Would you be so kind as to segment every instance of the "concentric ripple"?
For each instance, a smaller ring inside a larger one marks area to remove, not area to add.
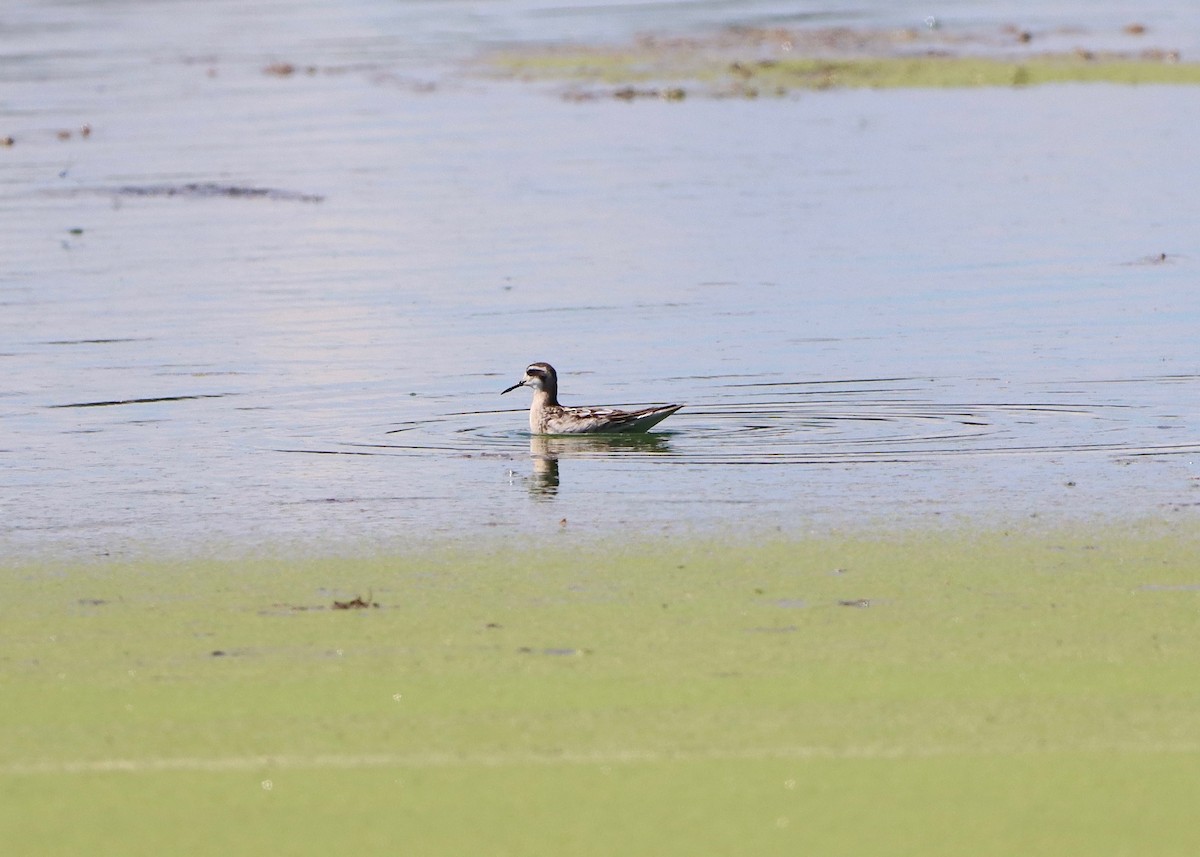
[[[957,456],[1006,456],[1102,454],[1114,457],[1179,454],[1200,452],[1200,442],[1170,424],[1173,418],[1115,398],[1105,400],[1096,388],[1083,388],[1083,395],[1018,400],[961,398],[945,395],[945,382],[922,379],[886,379],[861,381],[733,384],[702,390],[685,409],[648,435],[535,438],[516,427],[523,425],[522,412],[513,409],[458,412],[395,426],[381,442],[357,442],[322,451],[391,454],[440,452],[460,456],[523,455],[575,458],[654,458],[695,465],[763,465],[906,462]]]

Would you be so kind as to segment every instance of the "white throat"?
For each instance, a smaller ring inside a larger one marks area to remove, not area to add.
[[[546,409],[553,404],[552,398],[546,390],[534,387],[532,400],[529,415],[530,431],[535,434],[543,433]]]

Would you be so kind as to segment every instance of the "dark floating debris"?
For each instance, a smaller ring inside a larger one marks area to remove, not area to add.
[[[325,196],[281,189],[234,185],[227,185],[211,182],[194,182],[182,184],[143,185],[128,185],[118,187],[110,191],[122,196],[145,197],[250,198],[311,203],[318,203],[324,201]]]
[[[379,608],[379,603],[372,601],[370,593],[365,601],[361,596],[356,596],[353,600],[341,602],[337,601],[333,601],[333,609],[338,610],[363,609],[372,608]]]
[[[263,68],[263,73],[270,76],[285,77],[290,77],[303,69],[290,62],[273,62]],[[310,75],[316,74],[318,70],[315,66],[310,65],[303,68],[304,72]]]
[[[868,608],[872,605],[870,599],[861,599],[838,600],[838,605],[840,606],[858,608]]]
[[[107,407],[135,404],[162,403],[224,397],[227,394],[197,394],[193,395],[186,395],[129,399],[71,403],[51,405],[45,406],[53,409]]]
[[[258,615],[280,615],[277,611],[282,609],[291,612],[315,612],[331,610],[380,609],[380,603],[374,601],[370,592],[366,599],[359,596],[347,601],[335,601],[330,605],[315,605],[276,603],[271,605],[271,610],[260,610]]]
[[[569,101],[582,102],[593,101],[605,98],[612,98],[625,101],[646,100],[681,101],[686,98],[686,90],[680,87],[660,88],[640,88],[632,86],[623,86],[612,90],[602,91],[585,91],[573,90],[563,94],[563,98]]]
[[[73,339],[65,340],[47,340],[41,344],[55,346],[78,345],[101,345],[125,343],[144,342],[152,341],[151,337],[112,337],[108,338]]]
[[[1176,254],[1172,255],[1165,252],[1161,252],[1151,255],[1142,257],[1135,260],[1123,263],[1125,266],[1151,266],[1172,263],[1180,257]]]

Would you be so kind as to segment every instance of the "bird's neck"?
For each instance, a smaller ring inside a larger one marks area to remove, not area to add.
[[[554,384],[540,389],[535,389],[533,395],[533,407],[540,409],[551,406],[559,406],[556,388]]]
[[[549,408],[558,406],[553,390],[539,390],[535,389],[529,413],[530,432],[536,435],[544,432],[547,418],[546,410]]]

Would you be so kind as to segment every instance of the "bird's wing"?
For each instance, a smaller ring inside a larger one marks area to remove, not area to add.
[[[551,416],[547,421],[548,433],[563,434],[613,432],[637,432],[644,431],[679,410],[683,405],[670,405],[643,409],[636,411],[625,411],[611,408],[589,407],[566,407],[558,414]]]

